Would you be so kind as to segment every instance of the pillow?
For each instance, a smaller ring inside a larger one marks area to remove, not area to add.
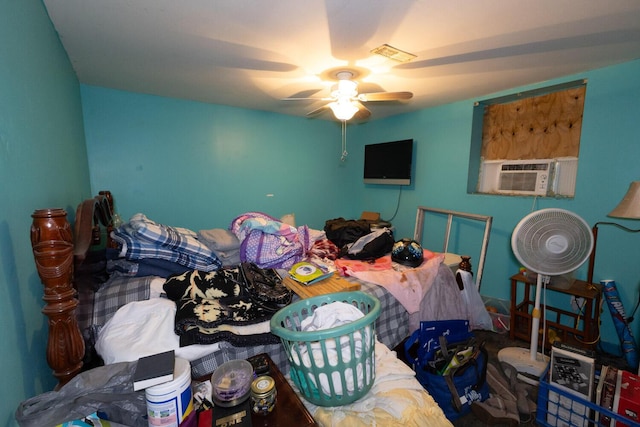
[[[284,214],[280,219],[281,221],[282,222],[293,227],[296,227],[295,213]]]
[[[147,300],[152,297],[159,297],[165,279],[156,276],[136,277],[129,277],[113,274],[108,281],[101,285],[100,289],[95,292],[92,323],[92,334],[95,338],[102,327],[117,311],[120,308],[128,303],[136,301]],[[151,289],[154,289],[153,295]]]

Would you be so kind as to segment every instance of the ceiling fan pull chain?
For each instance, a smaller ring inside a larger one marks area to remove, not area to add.
[[[342,120],[342,148],[341,161],[343,162],[345,161],[347,156],[348,156],[346,140],[346,120]]]

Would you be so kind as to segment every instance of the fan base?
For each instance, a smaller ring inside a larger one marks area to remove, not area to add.
[[[498,357],[499,361],[511,365],[519,373],[518,378],[532,385],[538,385],[538,380],[548,365],[549,358],[543,354],[537,353],[536,360],[532,360],[531,351],[528,349],[516,347],[508,347],[498,351]]]

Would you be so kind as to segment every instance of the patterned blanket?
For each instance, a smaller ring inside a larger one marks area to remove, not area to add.
[[[226,341],[238,347],[266,344],[279,343],[279,338],[269,332],[269,321],[274,313],[253,302],[244,285],[238,268],[224,269],[212,272],[203,272],[195,270],[167,279],[163,287],[168,298],[176,302],[175,332],[180,338],[180,347],[194,344],[210,344],[221,341]]]
[[[155,222],[147,218],[144,214],[138,213],[131,218],[129,222],[124,224],[113,231],[112,236],[126,251],[125,258],[132,260],[151,258],[156,258],[178,263],[192,269],[199,269],[205,271],[210,271],[220,269],[222,264],[215,254],[196,238],[196,233],[188,229],[169,226]]]

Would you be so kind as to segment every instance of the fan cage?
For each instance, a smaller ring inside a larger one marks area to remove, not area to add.
[[[512,237],[512,247],[514,254],[521,264],[529,270],[539,274],[552,276],[565,274],[574,271],[584,263],[591,253],[593,246],[593,237],[590,227],[582,218],[571,212],[563,209],[544,209],[534,212],[523,218],[514,230]]]

